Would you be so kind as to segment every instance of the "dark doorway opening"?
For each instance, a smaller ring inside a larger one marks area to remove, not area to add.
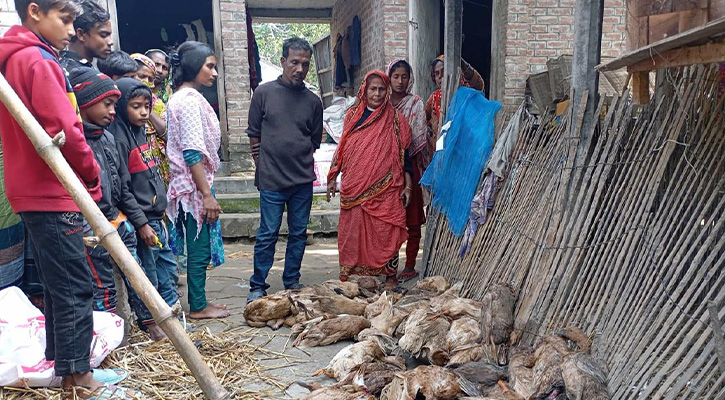
[[[463,0],[463,34],[462,57],[476,69],[481,75],[485,83],[485,93],[488,98],[491,84],[491,68],[492,36],[493,12],[493,0]],[[441,2],[441,28],[440,48],[444,49],[445,15],[445,10],[443,2]]]
[[[188,40],[194,40],[204,42],[214,49],[214,24],[212,3],[208,1],[190,0],[125,0],[116,2],[121,50],[130,53],[144,53],[150,49],[161,49],[169,53],[182,43]],[[218,106],[219,102],[216,84],[209,88],[203,87],[201,92],[218,112]]]

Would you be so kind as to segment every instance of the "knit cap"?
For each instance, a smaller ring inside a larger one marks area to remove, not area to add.
[[[83,109],[92,106],[110,96],[116,95],[120,97],[121,93],[113,80],[105,74],[101,73],[94,69],[86,67],[80,67],[71,71],[69,79],[75,93],[79,107]]]

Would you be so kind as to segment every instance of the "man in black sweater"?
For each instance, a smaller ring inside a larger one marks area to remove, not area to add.
[[[261,208],[261,220],[255,243],[254,273],[250,281],[250,291],[247,303],[265,296],[268,286],[266,279],[274,261],[275,249],[285,207],[287,208],[289,230],[283,277],[285,289],[298,289],[304,286],[300,284],[300,271],[307,238],[307,228],[313,197],[313,184],[315,180],[313,152],[320,147],[323,125],[322,105],[319,98],[306,88],[304,81],[309,70],[312,48],[306,40],[294,37],[284,41],[281,62],[283,73],[276,81],[265,84],[256,89],[250,107],[247,130],[256,167],[255,184],[260,192]]]

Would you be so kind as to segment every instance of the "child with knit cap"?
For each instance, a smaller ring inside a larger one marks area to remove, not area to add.
[[[101,168],[101,181],[102,199],[97,203],[100,209],[115,228],[131,253],[136,257],[137,242],[134,225],[144,225],[147,219],[130,190],[130,174],[122,161],[113,135],[105,129],[113,120],[116,114],[115,105],[121,94],[114,81],[109,77],[91,68],[80,67],[70,72],[70,81],[75,92],[83,122],[84,133],[87,142],[93,151],[96,159]],[[117,303],[113,267],[113,261],[108,252],[103,246],[86,247],[89,263],[94,280],[94,310],[105,311],[115,312]],[[129,303],[139,318],[149,312],[133,289],[129,285]]]

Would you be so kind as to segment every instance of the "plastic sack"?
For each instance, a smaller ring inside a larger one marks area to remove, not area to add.
[[[328,143],[323,143],[319,149],[314,153],[314,170],[316,175],[316,179],[313,184],[313,193],[326,193],[328,181],[327,177],[331,167],[331,163],[337,148],[337,145]],[[338,188],[341,177],[338,175]]]
[[[355,97],[336,97],[333,98],[330,106],[323,110],[323,125],[328,135],[337,143],[339,143],[342,135],[345,115],[348,109],[355,103]]]
[[[31,387],[60,387],[62,378],[54,376],[54,362],[45,360],[46,337],[45,330],[45,318],[41,312],[31,304],[23,292],[16,286],[0,291],[0,386],[24,387],[26,384]],[[93,312],[94,329],[91,347],[91,367],[96,368],[122,342],[124,334],[124,320],[117,315],[106,312]]]

